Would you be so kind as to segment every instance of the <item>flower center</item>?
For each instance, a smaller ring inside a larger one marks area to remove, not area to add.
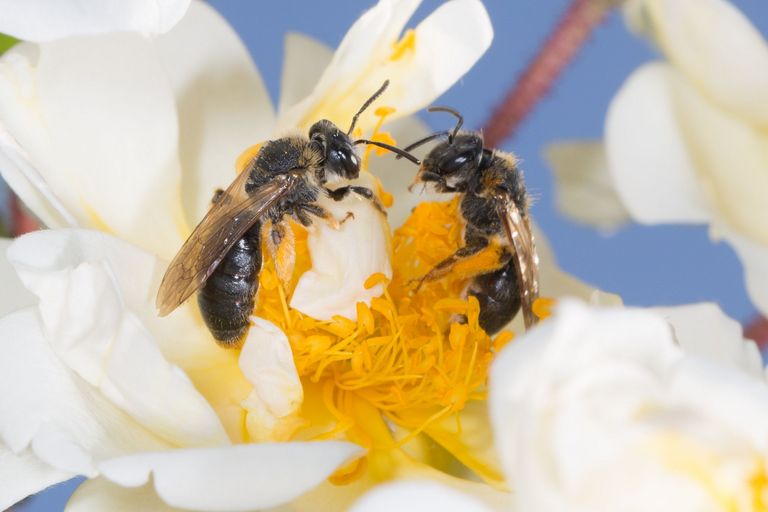
[[[458,201],[444,203],[424,203],[418,206],[408,220],[394,235],[393,277],[382,297],[374,298],[369,305],[357,303],[357,321],[338,316],[329,321],[316,320],[288,307],[288,299],[301,274],[311,267],[306,231],[295,224],[296,270],[286,290],[280,283],[272,261],[266,260],[260,276],[261,290],[256,315],[273,322],[285,332],[293,350],[296,367],[302,380],[320,387],[324,404],[335,420],[334,433],[341,433],[355,426],[353,403],[360,399],[372,406],[392,422],[412,430],[412,437],[433,421],[461,410],[469,399],[485,399],[485,383],[494,348],[511,339],[511,333],[503,332],[493,341],[478,325],[479,304],[472,296],[468,300],[460,298],[467,280],[451,276],[417,287],[417,280],[429,271],[433,265],[456,250],[461,241],[461,228],[455,221]],[[373,274],[364,284],[368,288],[387,281],[384,274]]]

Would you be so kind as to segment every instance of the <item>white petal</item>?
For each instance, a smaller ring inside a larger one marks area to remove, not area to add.
[[[687,353],[697,355],[713,361],[739,369],[760,379],[763,379],[763,366],[760,352],[755,343],[743,338],[741,325],[723,313],[719,306],[710,302],[691,305],[663,308],[653,308],[671,324],[675,338]]]
[[[128,2],[117,0],[63,0],[52,2],[41,0],[26,0],[22,3],[11,0],[0,0],[0,12],[4,13],[0,21],[0,33],[5,33],[26,41],[40,42],[74,36],[129,31],[151,34],[163,33],[172,28],[184,14],[189,4],[189,0],[135,0]]]
[[[390,120],[409,115],[429,104],[449,88],[474,65],[490,44],[493,32],[487,12],[479,0],[456,0],[442,4],[415,29],[415,45],[398,56],[392,52],[397,38],[419,2],[412,0],[381,0],[378,4],[359,18],[347,34],[312,94],[296,105],[279,121],[282,128],[295,126],[304,127],[321,118],[327,118],[341,126],[346,126],[363,103],[388,79],[392,82],[377,104],[393,107],[397,110]],[[376,122],[373,108],[360,117],[358,126],[365,132]]]
[[[26,497],[42,490],[51,485],[67,480],[76,475],[55,469],[43,463],[32,454],[25,450],[19,454],[14,454],[0,443],[0,482],[4,482],[0,489],[0,510],[7,510],[12,505]]]
[[[644,4],[649,35],[656,41],[675,67],[680,70],[709,98],[735,115],[768,128],[768,45],[759,31],[735,5],[723,0],[646,0]]]
[[[577,303],[563,301],[551,318],[503,350],[494,363],[491,374],[490,401],[495,437],[518,504],[524,510],[716,510],[721,502],[710,492],[715,485],[736,503],[752,503],[751,478],[755,462],[766,458],[765,432],[768,427],[768,387],[763,380],[709,358],[705,351],[689,354],[675,340],[668,324],[657,314],[640,310],[587,308]],[[733,331],[728,325],[704,334],[713,338],[698,346],[704,347],[724,336],[726,345],[732,343]],[[703,324],[718,325],[721,314],[711,308],[698,308],[698,314],[716,314]],[[696,333],[687,327],[679,333],[685,339]]]
[[[290,306],[316,319],[329,320],[336,314],[353,320],[357,319],[356,302],[369,304],[372,298],[380,296],[384,290],[384,285],[378,284],[366,290],[363,283],[373,274],[381,273],[390,279],[392,275],[390,260],[391,244],[388,225],[385,217],[372,206],[371,202],[351,193],[344,200],[337,202],[330,199],[321,199],[319,203],[329,211],[338,220],[344,219],[348,211],[355,216],[346,220],[337,231],[323,221],[314,222],[309,229],[308,245],[313,267],[301,276],[290,302]],[[372,176],[364,172],[358,181],[360,185],[371,187]]]
[[[50,465],[68,473],[91,475],[95,473],[93,460],[149,449],[161,449],[169,446],[140,426],[125,413],[117,408],[63,365],[45,340],[37,314],[32,310],[22,310],[0,318],[0,411],[0,435],[4,443],[15,453],[19,453],[30,445],[37,456]]]
[[[68,211],[62,202],[53,192],[45,179],[29,160],[29,156],[17,143],[0,122],[0,174],[7,184],[13,189],[15,193],[46,227],[76,227],[78,222],[74,215]]]
[[[768,317],[768,245],[762,245],[725,228],[722,235],[734,249],[742,263],[744,270],[747,291],[752,301],[764,316]]]
[[[287,502],[319,484],[344,462],[362,453],[361,447],[349,443],[331,441],[310,443],[290,443],[241,445],[217,449],[190,449],[159,453],[150,453],[113,459],[102,464],[100,468],[105,477],[123,486],[134,487],[143,485],[152,477],[157,494],[169,505],[197,510],[247,510],[265,508]]]
[[[180,511],[181,509],[169,506],[159,498],[151,484],[146,485],[139,488],[127,488],[116,485],[103,478],[96,478],[85,481],[78,487],[70,498],[65,508],[66,512],[101,512],[107,510],[111,512],[131,512],[139,510],[146,512],[167,512]]]
[[[717,214],[715,219],[725,222],[737,231],[763,244],[768,246],[768,226],[764,221],[768,216],[768,204],[765,200],[765,192],[768,188],[768,133],[728,113],[709,101],[678,73],[669,73],[668,86],[674,100],[673,107],[685,136],[691,158],[696,164],[700,182]]]
[[[8,255],[26,288],[39,297],[39,310],[44,332],[53,351],[78,375],[144,426],[170,443],[185,446],[210,446],[229,442],[222,426],[212,409],[183,372],[164,358],[152,334],[126,302],[123,289],[134,289],[137,284],[147,292],[146,281],[156,276],[159,264],[154,258],[102,233],[72,230],[35,232],[18,239],[8,251]],[[151,307],[145,294],[145,310]]]
[[[300,100],[312,93],[313,88],[317,85],[319,79],[333,57],[333,50],[323,43],[309,36],[298,33],[290,32],[285,35],[283,67],[282,71],[278,112],[282,115]]]
[[[545,151],[546,158],[555,176],[557,205],[561,212],[575,220],[606,231],[614,230],[629,220],[629,215],[618,196],[610,176],[604,145],[599,142],[568,142],[550,145]]]
[[[179,152],[183,170],[182,179],[185,210],[190,226],[196,225],[209,208],[212,195],[216,188],[225,188],[235,177],[235,160],[245,149],[268,138],[274,127],[274,112],[264,83],[252,61],[249,52],[237,35],[220,14],[205,2],[193,2],[186,16],[172,31],[156,39],[155,43],[165,74],[170,79],[176,100],[179,120]]]
[[[400,512],[421,511],[428,509],[444,511],[483,512],[492,510],[482,503],[449,487],[429,481],[401,481],[387,484],[376,487],[351,507],[349,512],[387,512],[395,510]]]
[[[288,338],[279,328],[269,321],[253,316],[247,338],[240,354],[239,365],[244,375],[253,386],[253,390],[243,405],[248,411],[246,426],[251,437],[256,441],[265,441],[269,440],[282,441],[289,439],[300,421],[298,413],[303,401],[303,388],[297,372]]]
[[[27,44],[16,45],[0,59],[0,114],[6,129],[27,154],[30,162],[80,225],[110,231],[169,259],[181,244],[183,223],[179,193],[180,174],[177,153],[177,119],[173,96],[152,44],[139,35],[115,34],[97,38],[74,38],[36,46]]]
[[[694,162],[687,146],[684,129],[675,115],[675,103],[668,86],[674,71],[665,64],[656,63],[643,66],[633,73],[611,102],[606,120],[605,137],[609,166],[616,189],[624,204],[634,219],[644,223],[671,222],[706,222],[710,217],[710,208],[699,183],[699,179]]]
[[[3,284],[3,289],[0,295],[0,318],[12,311],[20,309],[33,304],[36,302],[35,297],[24,288],[15,271],[6,257],[6,252],[8,248],[12,243],[12,239],[4,239],[0,238],[0,280]]]

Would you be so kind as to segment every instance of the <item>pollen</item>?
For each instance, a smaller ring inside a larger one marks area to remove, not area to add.
[[[416,32],[412,29],[408,29],[398,41],[394,45],[393,50],[390,56],[390,61],[396,61],[402,59],[406,54],[415,52],[416,40]]]
[[[291,345],[297,370],[306,388],[321,389],[322,402],[332,421],[314,438],[347,437],[372,448],[389,443],[389,448],[398,444],[393,439],[382,440],[381,432],[375,434],[360,410],[379,415],[417,435],[433,422],[459,412],[469,400],[485,399],[488,369],[495,351],[513,338],[510,332],[501,332],[494,340],[478,326],[479,305],[475,297],[461,298],[467,278],[451,275],[416,286],[418,280],[442,259],[454,252],[462,243],[461,227],[455,222],[458,201],[444,203],[421,203],[393,237],[393,274],[390,282],[384,274],[373,274],[364,282],[367,289],[383,283],[386,287],[382,296],[372,299],[371,304],[357,303],[357,321],[338,316],[329,321],[315,320],[288,306],[288,300],[301,274],[311,267],[306,231],[298,224],[292,225],[295,239],[295,268],[292,278],[285,282],[277,278],[274,262],[266,256],[260,277],[261,294],[255,314],[276,324],[286,333]]]

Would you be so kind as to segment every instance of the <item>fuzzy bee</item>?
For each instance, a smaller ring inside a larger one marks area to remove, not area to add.
[[[489,248],[495,250],[496,264],[469,279],[465,294],[477,297],[480,305],[479,324],[489,335],[498,332],[522,309],[526,329],[538,321],[533,312],[533,304],[538,296],[538,260],[528,214],[529,201],[522,173],[518,168],[514,155],[484,147],[482,134],[460,130],[464,120],[459,113],[447,107],[432,107],[429,111],[449,112],[458,119],[454,130],[437,132],[404,148],[407,152],[433,140],[446,138],[430,151],[421,163],[412,187],[419,183],[430,184],[438,192],[454,192],[460,194],[460,214],[464,229],[464,246],[438,264],[418,281],[422,282],[441,278],[450,272],[455,265]]]
[[[294,136],[268,141],[228,188],[215,194],[211,208],[181,248],[168,267],[157,294],[156,304],[161,316],[166,316],[198,290],[198,303],[202,316],[215,339],[222,345],[236,347],[241,343],[248,329],[250,316],[255,306],[255,299],[262,262],[262,238],[276,263],[278,275],[285,280],[293,271],[291,258],[276,258],[277,253],[286,252],[292,255],[292,247],[284,248],[284,244],[292,244],[291,231],[288,220],[292,219],[305,226],[310,226],[316,218],[337,227],[348,218],[336,219],[317,201],[323,195],[339,202],[351,192],[372,201],[383,214],[383,210],[371,189],[347,183],[359,177],[360,159],[355,150],[355,144],[377,145],[417,162],[412,156],[386,144],[362,139],[353,142],[350,137],[359,116],[388,87],[386,81],[377,92],[369,98],[353,118],[349,129],[345,134],[328,120],[320,120],[310,128],[308,137]]]

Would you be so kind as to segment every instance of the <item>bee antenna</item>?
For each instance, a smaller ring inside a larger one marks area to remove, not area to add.
[[[364,139],[359,139],[354,142],[354,145],[360,144],[364,144],[371,145],[383,148],[388,150],[398,155],[397,158],[404,157],[413,163],[417,165],[421,164],[420,160],[406,151],[397,147],[381,142]]]
[[[452,144],[454,139],[456,136],[464,121],[463,116],[459,112],[452,108],[443,106],[435,106],[427,109],[429,113],[430,112],[445,112],[449,113],[453,115],[457,118],[457,123],[451,134],[449,135],[448,140],[449,144]]]
[[[350,128],[347,133],[347,136],[351,134],[357,122],[359,116],[381,95],[387,88],[389,84],[389,80],[385,80],[381,87],[365,102],[359,110],[353,117]]]
[[[450,132],[446,131],[440,131],[425,137],[411,144],[403,149],[404,151],[409,152],[418,147],[432,140],[442,137],[450,135]],[[397,159],[401,158],[401,156],[396,156]]]

